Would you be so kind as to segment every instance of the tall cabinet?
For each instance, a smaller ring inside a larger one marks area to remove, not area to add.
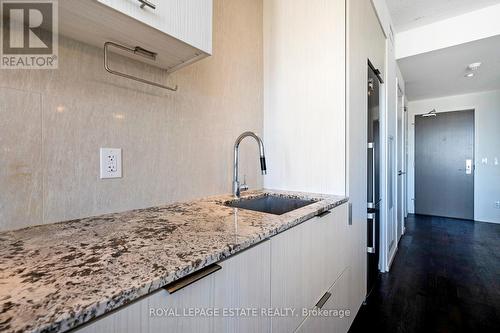
[[[270,156],[268,168],[273,171],[264,178],[265,188],[293,190],[317,193],[345,194],[346,188],[346,139],[345,78],[346,30],[345,0],[264,0],[264,136],[266,140],[266,153]]]
[[[352,311],[351,320],[360,307],[366,295],[366,187],[367,181],[366,154],[366,67],[368,56],[377,60],[375,65],[383,71],[384,41],[379,45],[380,28],[370,0],[347,1],[343,0],[265,0],[264,5],[264,129],[268,155],[274,157],[268,161],[268,168],[274,171],[264,179],[266,188],[272,188],[348,195],[352,206],[352,224],[344,242],[350,244],[344,248],[349,253],[343,253],[350,263],[349,278],[349,297]],[[382,49],[381,57],[372,57],[373,53],[379,54],[380,45]]]

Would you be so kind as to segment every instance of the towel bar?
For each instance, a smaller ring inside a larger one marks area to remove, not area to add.
[[[139,55],[147,58],[151,60],[155,60],[157,54],[153,52],[144,49],[140,47],[131,48],[123,45],[108,41],[104,43],[104,67],[106,71],[112,74],[133,80],[165,89],[172,91],[177,91],[179,86],[171,87],[158,83],[134,76],[114,70],[109,67],[108,58],[108,49],[110,45],[117,48],[131,53],[135,55]]]

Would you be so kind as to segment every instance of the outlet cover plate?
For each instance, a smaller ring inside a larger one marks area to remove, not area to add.
[[[119,148],[100,148],[100,179],[121,178],[122,176],[122,150]]]

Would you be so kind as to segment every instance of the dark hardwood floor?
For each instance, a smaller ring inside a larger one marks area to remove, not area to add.
[[[399,249],[389,273],[382,274],[367,302],[357,315],[349,332],[500,332],[500,224],[484,223],[436,217],[410,215],[406,223],[406,232],[399,244]]]

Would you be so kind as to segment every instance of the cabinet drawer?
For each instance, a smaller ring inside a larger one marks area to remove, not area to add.
[[[270,318],[260,317],[230,316],[223,315],[224,309],[247,308],[270,308],[270,286],[269,282],[270,268],[270,241],[265,241],[255,246],[218,263],[222,268],[178,290],[171,294],[165,290],[161,289],[75,330],[79,333],[142,333],[175,332],[197,333],[270,332]],[[219,311],[219,315],[212,315],[207,311]],[[204,315],[196,314],[195,311],[205,311]]]
[[[248,316],[234,313],[224,316],[215,317],[213,333],[225,332],[229,333],[233,332],[244,333],[258,332],[261,333],[270,332],[270,317],[260,316],[260,309],[266,309],[270,307],[270,241],[268,240],[227,259],[219,264],[222,268],[215,277],[214,291],[214,306],[218,309],[255,309],[259,312],[257,316]]]
[[[349,290],[350,268],[349,266],[342,274],[332,287],[328,291],[324,296],[327,301],[321,304],[321,308],[315,307],[297,329],[295,332],[300,333],[308,333],[312,332],[317,333],[347,333],[349,328],[350,316],[352,315],[349,303]],[[324,312],[321,315],[320,311]]]
[[[321,230],[322,243],[325,244],[323,258],[326,269],[325,283],[330,287],[339,277],[341,274],[349,264],[350,253],[348,217],[348,204],[344,204],[333,209],[331,214],[324,217],[325,221],[321,224],[322,232]]]
[[[346,241],[347,223],[347,205],[342,205],[331,210],[329,214],[311,219],[271,239],[271,303],[273,308],[292,308],[296,311],[293,315],[286,317],[272,317],[272,332],[293,332],[300,324],[303,319],[301,313],[302,309],[312,309],[319,299],[332,285],[338,278],[346,266],[348,253],[343,247],[347,245]]]

